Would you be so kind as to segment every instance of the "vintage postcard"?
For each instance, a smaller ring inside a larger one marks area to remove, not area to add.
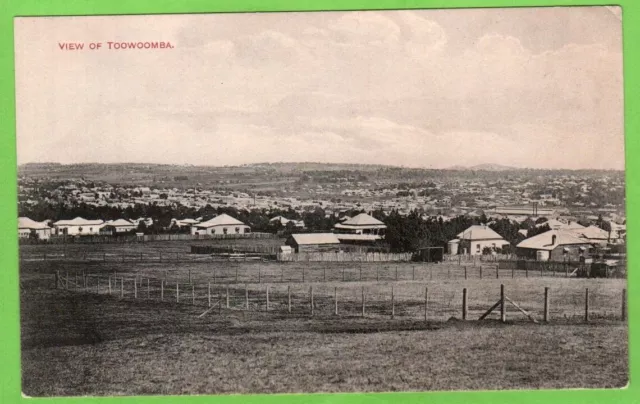
[[[20,263],[22,389],[26,397],[424,391],[585,388],[622,388],[628,383],[627,275],[622,52],[622,16],[620,7],[525,8],[51,17],[15,18],[15,44]]]

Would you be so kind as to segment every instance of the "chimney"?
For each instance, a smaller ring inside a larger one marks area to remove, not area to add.
[[[555,245],[556,243],[556,235],[554,235],[556,234],[552,235],[552,243],[550,244]]]

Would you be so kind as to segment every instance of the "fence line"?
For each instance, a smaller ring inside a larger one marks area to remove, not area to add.
[[[49,238],[45,240],[37,240],[26,238],[20,238],[18,243],[27,245],[34,244],[86,244],[133,243],[160,241],[179,241],[202,240],[250,239],[270,239],[279,238],[277,234],[257,232],[255,233],[194,235],[190,234],[154,234],[139,236],[135,234],[119,235],[87,235],[69,236],[53,235]]]
[[[310,252],[306,253],[302,253],[290,253],[286,254],[282,253],[277,253],[277,260],[285,262],[407,262],[412,260],[413,253],[389,253],[369,252],[365,253],[349,252]]]
[[[105,277],[85,275],[80,289],[77,282],[70,288],[70,273],[55,271],[55,288],[72,292],[105,294],[115,298],[148,301],[171,301],[172,293],[175,303],[208,309],[203,315],[218,307],[218,312],[238,310],[256,312],[290,313],[298,315],[315,316],[386,318],[420,318],[426,321],[433,321],[457,316],[463,320],[488,318],[499,307],[493,318],[503,322],[520,320],[546,323],[555,320],[567,320],[567,315],[558,310],[554,311],[553,305],[561,308],[567,305],[558,293],[555,302],[549,299],[549,287],[545,287],[531,297],[510,294],[510,290],[502,284],[491,291],[482,290],[488,293],[474,295],[474,289],[467,287],[462,288],[461,293],[429,290],[421,284],[416,288],[405,285],[337,287],[310,286],[272,285],[259,286],[254,284],[230,285],[178,281],[169,286],[163,279],[144,277],[108,276],[108,282],[104,282]],[[626,289],[620,290],[618,303],[605,304],[604,300],[597,300],[598,295],[585,288],[581,296],[579,290],[573,291],[570,306],[574,308],[582,304],[585,310],[580,314],[579,309],[569,318],[587,323],[597,319],[627,321]],[[119,294],[112,285],[120,285]],[[165,300],[167,292],[170,298]]]

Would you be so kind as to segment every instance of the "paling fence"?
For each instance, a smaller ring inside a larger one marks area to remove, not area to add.
[[[279,238],[277,234],[257,232],[255,233],[194,235],[190,234],[153,234],[138,236],[134,234],[118,235],[95,235],[73,236],[66,236],[55,235],[45,240],[38,240],[26,238],[19,239],[20,244],[30,245],[35,244],[99,244],[122,243],[139,243],[157,241],[180,241],[203,240],[222,240],[245,239],[268,239]]]
[[[112,298],[143,302],[150,301],[193,306],[200,315],[223,315],[235,311],[318,317],[336,316],[347,317],[418,319],[433,321],[444,321],[453,318],[478,321],[484,314],[489,319],[501,319],[503,306],[506,321],[549,321],[615,321],[626,320],[626,289],[623,283],[612,284],[609,280],[564,280],[543,285],[536,279],[472,282],[385,282],[365,283],[332,282],[232,283],[229,278],[203,281],[176,277],[166,278],[146,277],[142,274],[88,274],[80,272],[57,271],[53,280],[56,288],[68,292],[108,295]]]
[[[287,262],[344,262],[392,262],[411,261],[413,253],[392,253],[370,252],[310,252],[306,253],[291,253],[287,254],[277,253],[277,260]]]

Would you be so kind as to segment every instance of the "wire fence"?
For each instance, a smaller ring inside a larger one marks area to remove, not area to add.
[[[484,314],[489,319],[544,322],[555,321],[626,321],[626,288],[607,280],[592,280],[578,284],[565,280],[544,287],[535,279],[514,282],[468,282],[463,286],[458,282],[423,283],[419,282],[389,282],[349,284],[324,282],[318,283],[274,283],[260,284],[252,283],[198,282],[186,279],[170,279],[146,277],[141,274],[106,275],[56,271],[54,287],[69,292],[103,294],[119,299],[170,302],[197,307],[203,314],[222,314],[236,310],[316,317],[336,316],[345,317],[364,317],[411,318],[432,321],[444,321],[453,317],[465,320],[479,320]]]

